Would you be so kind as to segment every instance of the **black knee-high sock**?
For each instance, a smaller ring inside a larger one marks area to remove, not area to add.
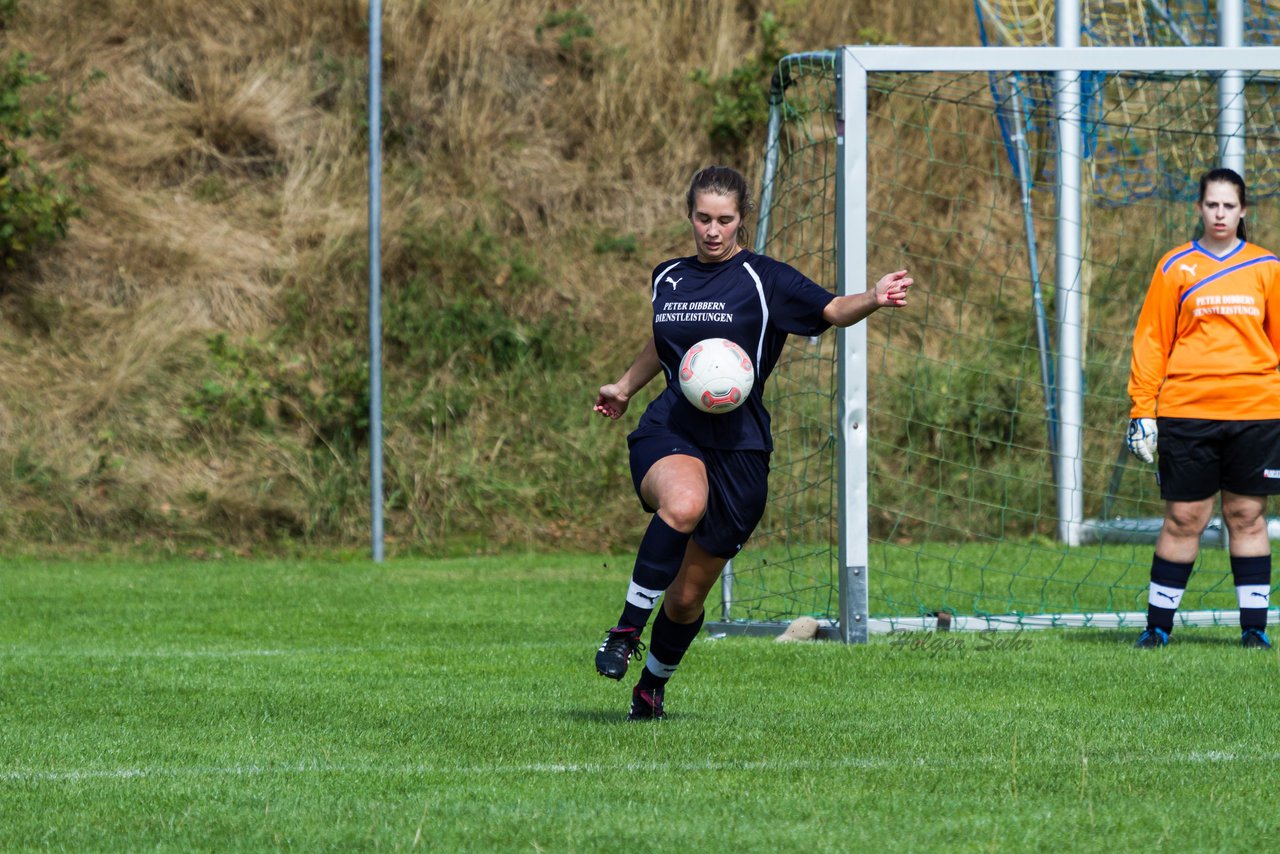
[[[703,625],[705,611],[692,623],[684,624],[673,622],[662,609],[655,620],[650,639],[648,656],[645,667],[638,681],[638,688],[651,689],[663,687],[671,677]]]
[[[1252,628],[1265,629],[1267,622],[1267,614],[1271,584],[1271,555],[1244,557],[1230,556],[1230,562],[1239,605],[1240,623],[1242,630]]]
[[[1149,589],[1148,628],[1160,628],[1167,632],[1172,632],[1174,617],[1186,588],[1194,563],[1176,563],[1153,555]]]
[[[639,546],[625,603],[617,625],[643,630],[659,598],[676,577],[682,563],[691,534],[679,532],[668,525],[655,513]]]

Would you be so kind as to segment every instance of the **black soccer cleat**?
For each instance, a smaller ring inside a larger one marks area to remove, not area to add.
[[[608,630],[606,637],[596,653],[595,662],[598,673],[614,680],[621,680],[626,674],[630,659],[640,659],[645,646],[640,640],[641,630],[629,627],[617,626]]]
[[[1255,649],[1271,649],[1271,643],[1264,629],[1254,628],[1247,628],[1242,631],[1241,638],[1241,644],[1244,648]]]
[[[1146,649],[1162,648],[1168,645],[1170,637],[1168,632],[1161,628],[1157,627],[1149,627],[1143,631],[1136,642],[1134,647]]]
[[[658,720],[665,717],[663,706],[663,688],[641,689],[638,684],[633,690],[632,704],[627,720],[632,721]]]

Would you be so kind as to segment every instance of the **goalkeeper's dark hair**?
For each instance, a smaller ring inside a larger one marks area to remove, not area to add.
[[[1208,185],[1212,183],[1228,183],[1233,185],[1237,188],[1241,210],[1247,209],[1247,194],[1245,182],[1241,176],[1233,170],[1228,168],[1216,168],[1204,174],[1200,179],[1199,186],[1198,203],[1203,203]],[[1244,218],[1239,221],[1237,228],[1237,237],[1242,240],[1247,240]]]
[[[686,196],[687,216],[692,217],[695,201],[698,194],[706,192],[734,198],[744,224],[739,226],[736,237],[739,244],[745,244],[747,240],[747,231],[745,225],[746,215],[753,211],[755,206],[750,194],[746,179],[737,169],[725,166],[710,166],[700,170],[693,176]]]

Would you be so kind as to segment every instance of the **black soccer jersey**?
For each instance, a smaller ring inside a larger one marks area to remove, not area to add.
[[[694,257],[674,259],[656,267],[652,277],[653,333],[667,386],[642,415],[635,434],[657,429],[671,429],[687,436],[701,447],[728,450],[773,450],[769,415],[763,403],[764,386],[782,351],[787,334],[816,335],[830,327],[821,314],[834,295],[790,266],[744,249],[727,261],[707,265]],[[687,402],[679,388],[677,371],[687,349],[700,340],[713,337],[726,338],[740,345],[751,357],[755,370],[755,383],[745,403],[729,413],[703,413]]]

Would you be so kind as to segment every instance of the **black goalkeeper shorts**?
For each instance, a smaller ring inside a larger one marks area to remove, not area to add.
[[[1159,482],[1161,497],[1168,501],[1198,501],[1211,497],[1224,489],[1240,495],[1260,496],[1280,494],[1280,420],[1228,421],[1157,417]]]

